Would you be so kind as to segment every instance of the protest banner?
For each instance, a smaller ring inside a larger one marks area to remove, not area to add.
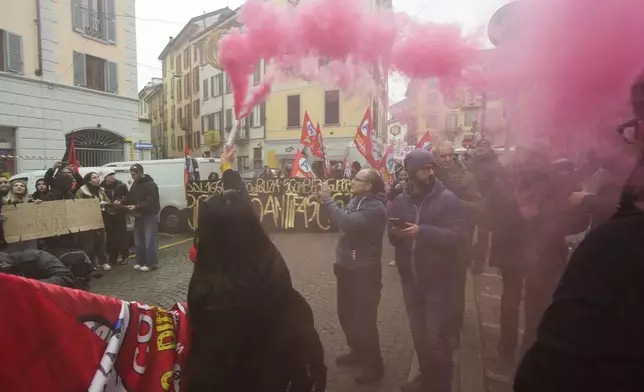
[[[14,205],[3,205],[2,214],[5,219],[3,223],[5,239],[7,243],[31,240],[102,228],[104,227],[102,215],[98,199],[78,199],[74,200],[63,200],[39,203],[25,203]]]
[[[312,178],[297,179],[289,178],[285,179],[255,179],[245,183],[253,206],[259,217],[263,227],[269,232],[321,232],[333,230],[328,220],[325,209],[321,206],[316,194],[323,180]],[[223,189],[223,181],[196,181],[188,183],[187,204],[191,226],[195,230],[200,205],[203,200],[212,195],[221,193]],[[345,179],[332,179],[327,181],[331,189],[333,198],[341,207],[348,201],[350,197],[351,180]]]

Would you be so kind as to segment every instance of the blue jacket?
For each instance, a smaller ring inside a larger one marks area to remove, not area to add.
[[[340,237],[336,249],[336,263],[338,267],[354,270],[366,267],[374,267],[381,268],[381,259],[384,233],[387,225],[387,214],[385,202],[377,197],[353,197],[345,207],[341,208],[332,200],[324,202],[329,219],[340,230]]]
[[[397,218],[402,222],[415,223],[419,225],[420,230],[415,238],[397,238],[393,236],[391,226],[389,232],[390,243],[395,247],[395,258],[403,283],[417,283],[435,279],[443,279],[450,276],[458,266],[457,253],[458,248],[465,244],[469,223],[464,204],[436,178],[431,192],[422,201],[418,207],[406,191],[395,198],[391,208],[390,217]]]

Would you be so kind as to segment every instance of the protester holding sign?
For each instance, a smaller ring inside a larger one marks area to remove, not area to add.
[[[377,323],[377,310],[380,302],[382,269],[381,264],[383,237],[387,222],[387,213],[384,201],[378,197],[385,189],[383,180],[375,169],[365,169],[358,172],[353,179],[351,190],[353,197],[344,209],[340,208],[333,199],[328,185],[323,182],[319,195],[327,211],[329,220],[340,229],[340,237],[336,250],[336,260],[334,271],[337,278],[338,316],[351,352],[337,358],[336,362],[340,366],[349,366],[358,365],[363,367],[362,373],[354,380],[361,385],[376,381],[383,377],[384,369],[380,350]]]
[[[81,239],[85,253],[93,263],[97,263],[106,271],[112,269],[106,258],[105,229],[90,230],[81,232]],[[90,199],[95,198],[99,200],[101,205],[109,203],[109,199],[105,191],[100,185],[100,179],[98,174],[94,172],[87,173],[83,180],[85,185],[81,186],[76,195],[76,199]]]
[[[105,225],[107,250],[109,256],[108,261],[111,264],[115,264],[119,256],[121,256],[121,265],[126,264],[129,258],[129,251],[127,231],[127,217],[124,210],[115,208],[119,206],[108,207],[103,217]],[[115,172],[111,171],[105,177],[101,185],[105,190],[110,202],[122,202],[128,194],[128,190],[127,185],[115,178]]]

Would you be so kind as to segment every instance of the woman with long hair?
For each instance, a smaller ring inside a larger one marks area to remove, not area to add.
[[[238,173],[227,169],[234,158],[234,151],[222,154],[224,193],[210,198],[203,203],[197,228],[195,265],[188,292],[189,315],[191,330],[191,346],[184,376],[190,392],[224,391],[229,392],[295,392],[324,391],[326,387],[326,371],[323,348],[314,326],[313,313],[305,300],[292,286],[289,271],[280,253],[265,233],[250,203]]]
[[[31,196],[32,200],[50,201],[54,199],[47,184],[44,178],[36,180],[36,190]]]
[[[27,192],[27,185],[25,181],[21,180],[14,180],[10,185],[9,190],[7,194],[3,199],[3,204],[7,205],[11,204],[13,205],[23,203],[32,202],[33,200]]]
[[[101,266],[103,270],[107,271],[111,269],[111,265],[107,262],[106,249],[106,240],[105,229],[100,229],[96,230],[81,231],[80,235],[83,246],[85,252],[92,262]],[[84,183],[75,194],[75,199],[89,199],[94,198],[98,199],[101,204],[110,202],[105,190],[100,185],[101,181],[99,175],[93,171],[85,175],[83,179]]]

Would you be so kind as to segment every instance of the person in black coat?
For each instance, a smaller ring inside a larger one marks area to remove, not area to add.
[[[70,288],[74,286],[74,277],[72,271],[53,255],[45,251],[39,250],[24,250],[11,253],[0,253],[0,273],[4,273],[21,276],[32,279],[38,280],[42,282]]]
[[[231,187],[219,195],[212,196],[204,202],[199,216],[196,241],[197,247],[195,266],[188,290],[188,303],[191,334],[191,345],[185,369],[182,373],[182,384],[187,383],[187,392],[219,391],[236,392],[260,391],[267,392],[323,392],[326,388],[326,368],[324,364],[324,351],[314,325],[313,313],[305,300],[292,286],[289,271],[279,251],[269,239],[245,194],[245,188],[239,174],[224,166],[223,182]]]
[[[160,210],[160,204],[158,187],[152,177],[144,173],[143,167],[138,163],[130,166],[130,173],[134,181],[129,193],[122,203],[128,206],[129,212],[135,216],[134,229],[136,248],[136,262],[134,269],[145,272],[158,268],[158,214]]]
[[[53,196],[44,178],[36,180],[36,190],[31,196],[33,200],[49,201],[53,201]]]
[[[127,264],[129,257],[129,250],[127,232],[127,216],[124,210],[113,207],[108,207],[103,215],[106,233],[106,245],[108,256],[108,264],[115,264],[119,256],[121,257],[120,265]],[[101,184],[105,191],[111,203],[119,202],[120,203],[127,197],[128,193],[127,185],[115,178],[115,172],[112,171],[107,174]]]

